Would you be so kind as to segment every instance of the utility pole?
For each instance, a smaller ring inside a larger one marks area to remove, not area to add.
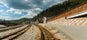
[[[43,23],[46,23],[47,22],[47,18],[45,17],[43,17]]]

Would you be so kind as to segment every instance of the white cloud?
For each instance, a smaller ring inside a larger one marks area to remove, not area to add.
[[[29,10],[24,10],[28,13],[26,15],[19,17],[22,18],[32,18],[37,15],[37,14],[43,10],[44,9],[38,8],[34,8]]]
[[[15,10],[12,8],[9,9],[5,12],[11,12]]]
[[[5,7],[9,8],[5,2],[4,0],[0,0],[0,3],[4,5]]]
[[[39,8],[35,8],[32,10],[36,10],[41,11],[44,9]]]
[[[28,1],[30,0],[23,0],[27,2]]]
[[[43,0],[43,4],[47,4],[49,2],[53,0]]]
[[[2,5],[0,5],[0,7],[5,7]]]
[[[0,13],[4,12],[4,10],[0,10]]]
[[[8,19],[6,20],[10,19],[10,16],[0,16],[0,19]]]
[[[66,0],[43,0],[43,5],[50,7],[52,7],[52,6],[62,2]]]
[[[7,12],[14,12],[14,14],[21,14],[23,10],[11,8],[6,11]]]
[[[22,18],[32,18],[38,14],[35,12],[34,13],[34,9],[30,9],[32,10],[26,10],[27,14],[23,16],[19,17]]]
[[[33,8],[39,7],[37,5],[33,4],[28,4],[28,6],[31,6]]]
[[[11,8],[5,12],[14,12],[14,14],[20,14],[21,15],[23,11],[27,12],[27,14],[18,18],[18,19],[21,18],[32,18],[37,15],[41,10],[42,12],[42,9],[40,8],[35,8],[28,10],[22,10]],[[14,17],[14,19],[15,19],[15,18]]]
[[[22,14],[22,11],[20,10],[14,10],[15,12],[13,13],[18,14]]]

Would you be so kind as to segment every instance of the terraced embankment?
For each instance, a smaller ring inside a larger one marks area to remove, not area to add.
[[[53,33],[56,38],[60,38],[62,40],[67,40],[65,39],[70,40],[87,40],[87,34],[86,36],[87,32],[87,18],[85,17],[81,18],[77,18],[73,19],[65,19],[63,18],[57,19],[54,21],[49,22],[45,24],[41,24],[45,26],[45,28],[46,28],[52,32],[50,33]]]

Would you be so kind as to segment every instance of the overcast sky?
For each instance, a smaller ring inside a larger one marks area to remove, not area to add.
[[[38,14],[40,12],[58,3],[60,3],[64,1],[65,0],[0,0],[0,19],[11,20],[13,20],[23,18],[32,18]]]

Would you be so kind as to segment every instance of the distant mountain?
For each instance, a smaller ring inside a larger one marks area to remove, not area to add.
[[[6,25],[7,26],[11,26],[18,25],[23,23],[27,23],[27,24],[31,22],[31,19],[25,18],[21,18],[23,19],[15,20],[0,20],[0,24]]]

